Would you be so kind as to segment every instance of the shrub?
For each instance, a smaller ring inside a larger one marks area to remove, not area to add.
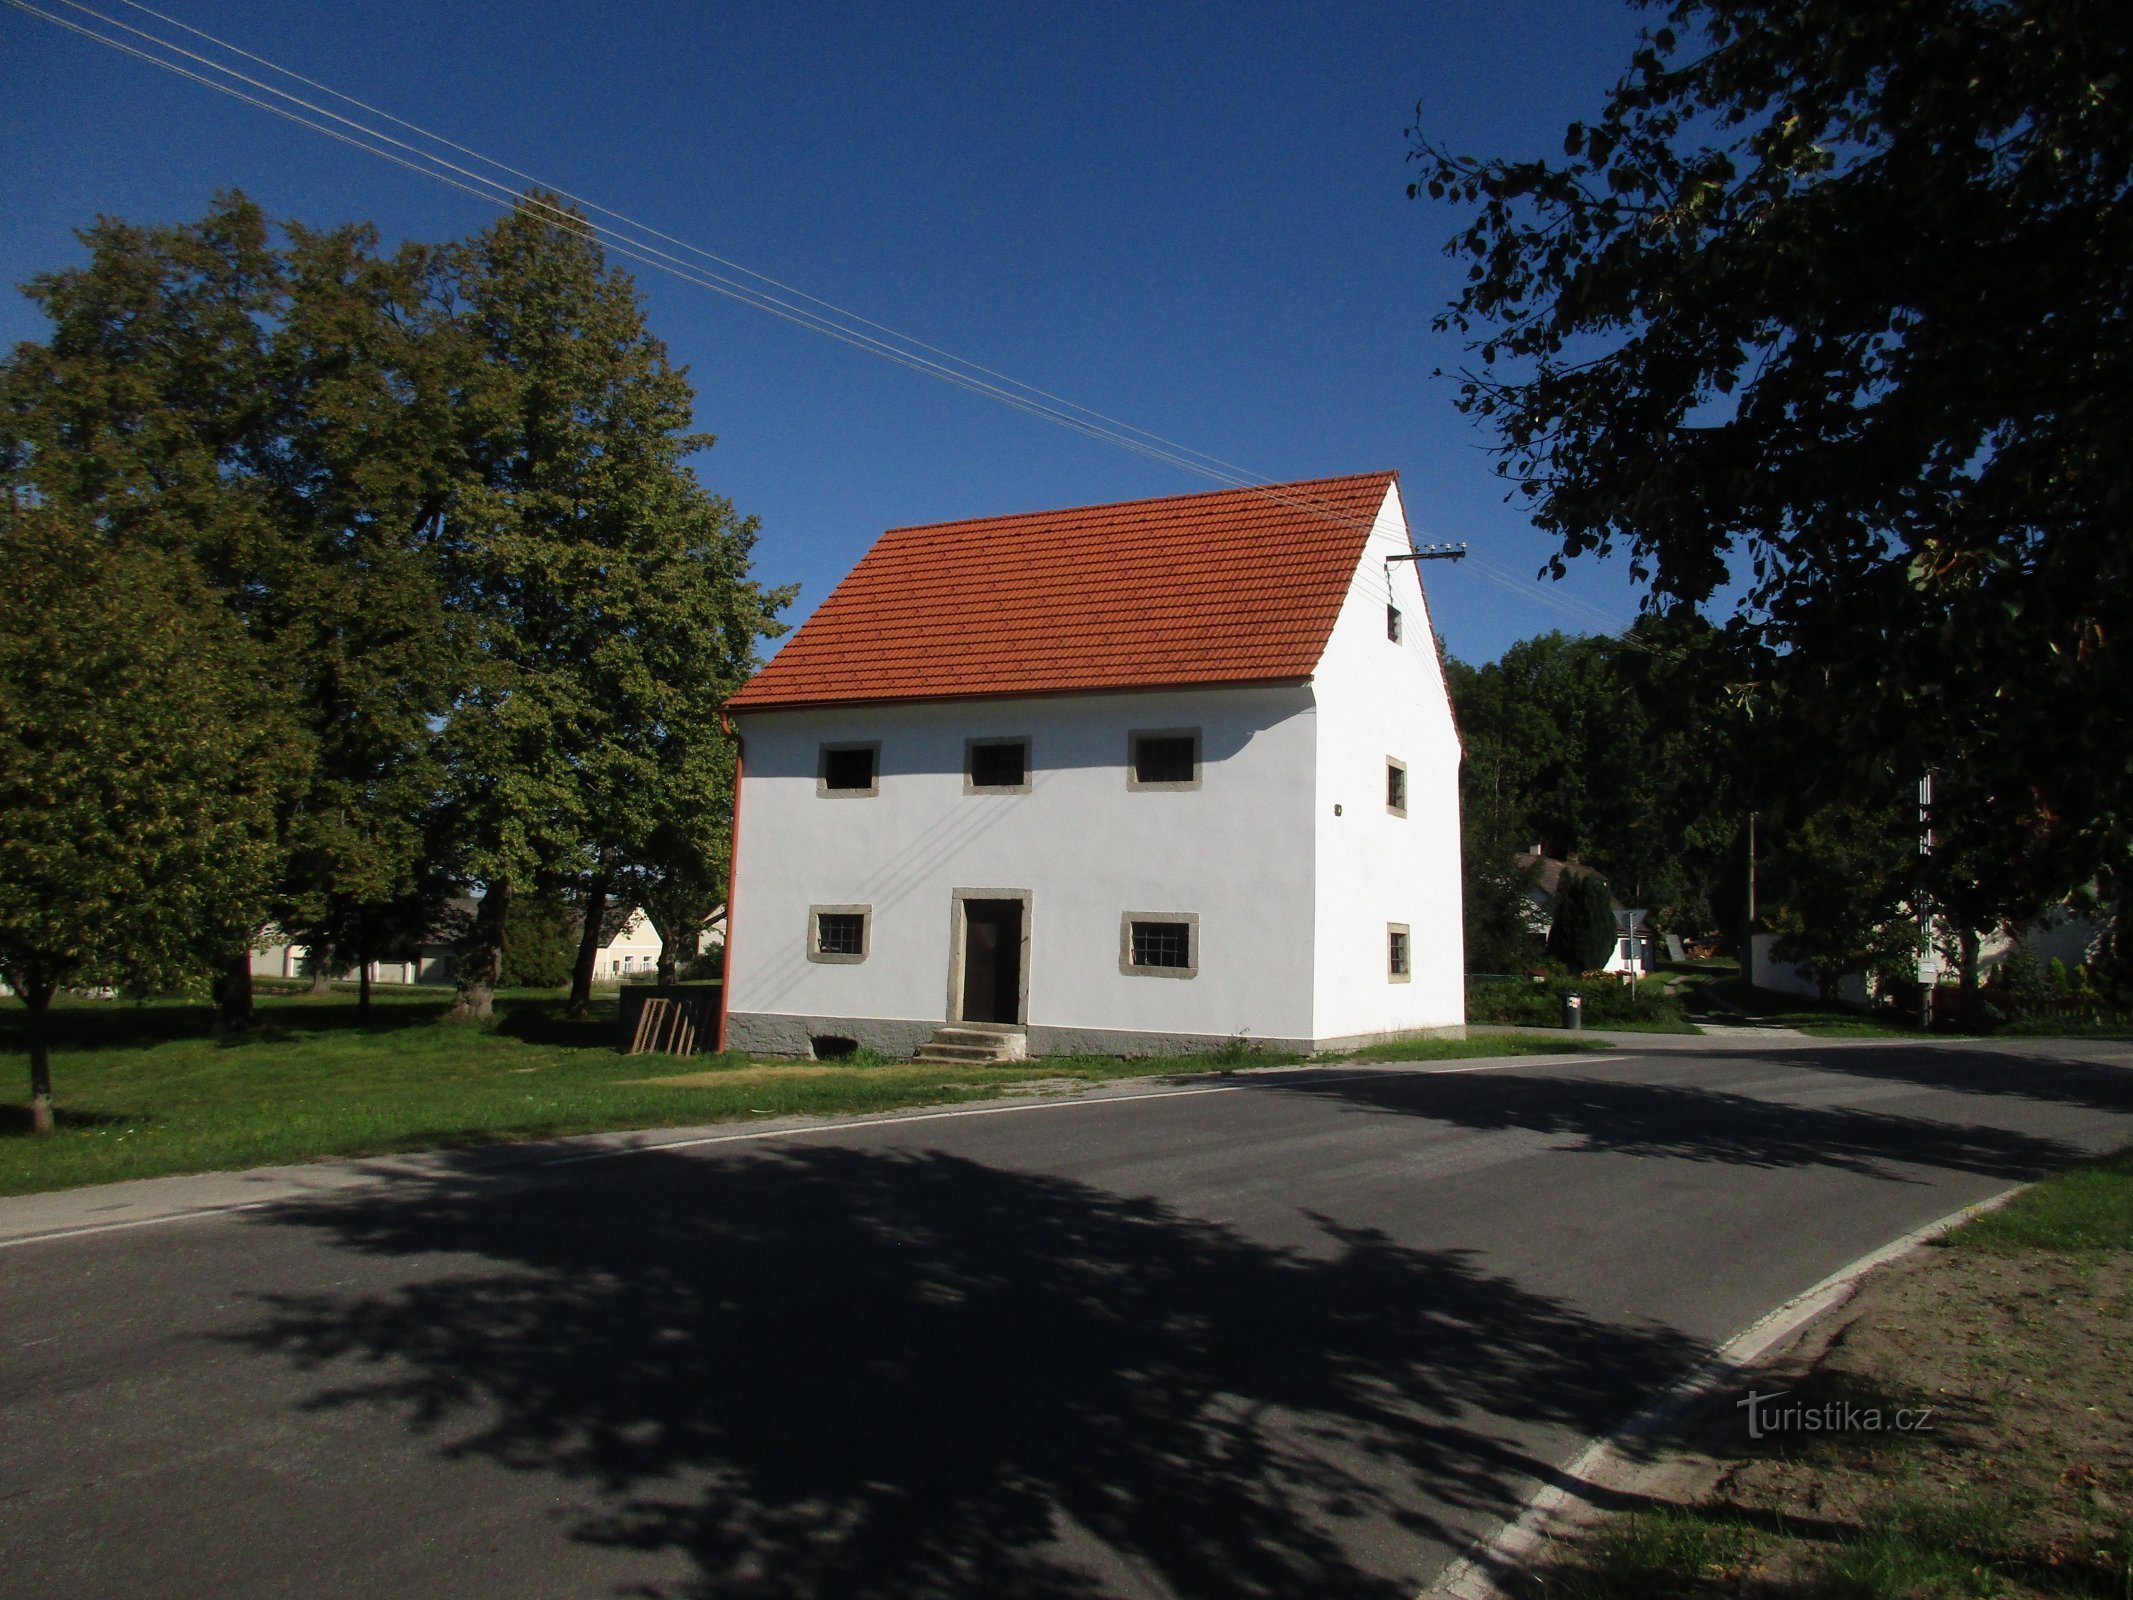
[[[1547,941],[1548,954],[1576,972],[1592,971],[1604,967],[1616,948],[1618,935],[1609,887],[1597,873],[1564,869],[1552,905],[1553,919]]]
[[[2054,955],[2049,962],[2048,973],[2050,985],[2053,991],[2060,996],[2067,996],[2073,994],[2074,990],[2067,967],[2062,958]]]
[[[2042,964],[2033,953],[2017,945],[2005,957],[1993,978],[1992,988],[2010,997],[2025,999],[2042,999],[2053,993],[2051,982]]]
[[[578,924],[573,914],[560,903],[542,896],[515,897],[506,912],[501,983],[508,988],[553,988],[569,984],[578,944]]]

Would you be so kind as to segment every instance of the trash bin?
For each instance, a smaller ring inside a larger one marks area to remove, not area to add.
[[[1562,1025],[1566,1030],[1581,1031],[1582,1023],[1583,997],[1581,993],[1574,991],[1566,991],[1561,995]]]

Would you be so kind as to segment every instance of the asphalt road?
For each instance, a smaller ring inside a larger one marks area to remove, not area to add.
[[[1897,1235],[2072,1158],[2133,1140],[2133,1052],[2119,1046],[1703,1045],[1668,1040],[1608,1058],[1529,1058],[1481,1070],[1323,1070],[724,1142],[556,1166],[509,1162],[163,1225],[0,1248],[0,1592],[37,1597],[707,1595],[757,1597],[1411,1596],[1584,1440],[1607,1431],[1700,1355],[1829,1272]]]

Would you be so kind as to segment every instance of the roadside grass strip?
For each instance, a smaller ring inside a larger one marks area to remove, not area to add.
[[[141,1178],[529,1141],[570,1135],[781,1118],[857,1115],[1062,1091],[1109,1082],[1305,1064],[1306,1058],[1234,1040],[1205,1054],[1161,1057],[1048,1056],[1006,1066],[926,1065],[861,1051],[834,1062],[755,1061],[738,1052],[686,1058],[622,1054],[615,999],[604,997],[585,1019],[567,1018],[559,995],[527,992],[499,996],[497,1016],[485,1022],[447,1021],[448,994],[380,994],[366,1023],[348,994],[260,997],[258,1028],[235,1039],[207,1037],[204,1007],[118,1001],[65,1003],[54,1012],[57,1131],[41,1138],[29,1130],[19,1002],[0,1002],[0,1051],[15,1054],[13,1096],[0,1099],[0,1196]],[[1532,1035],[1383,1041],[1338,1059],[1420,1062],[1586,1049],[1590,1042]]]
[[[1649,1467],[1649,1490],[1624,1489],[1627,1505],[1568,1529],[1507,1587],[1510,1594],[1578,1600],[1753,1596],[1769,1600],[2133,1600],[2133,1151],[2121,1152],[2043,1182],[1866,1279],[1819,1350],[1752,1375],[1759,1426],[1713,1411],[1691,1429],[1673,1456]]]

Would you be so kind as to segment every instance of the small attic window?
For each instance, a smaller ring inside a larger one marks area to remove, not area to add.
[[[859,744],[826,744],[821,747],[818,770],[818,794],[826,796],[870,796],[878,793],[878,743]]]
[[[1135,731],[1129,737],[1128,788],[1134,790],[1176,790],[1198,788],[1200,780],[1200,737],[1197,729]]]
[[[973,739],[966,742],[965,793],[1011,794],[1030,792],[1030,741],[1025,738],[1010,739]]]
[[[1388,604],[1386,608],[1386,628],[1388,640],[1395,643],[1401,642],[1403,638],[1403,619],[1401,611],[1396,606]]]

